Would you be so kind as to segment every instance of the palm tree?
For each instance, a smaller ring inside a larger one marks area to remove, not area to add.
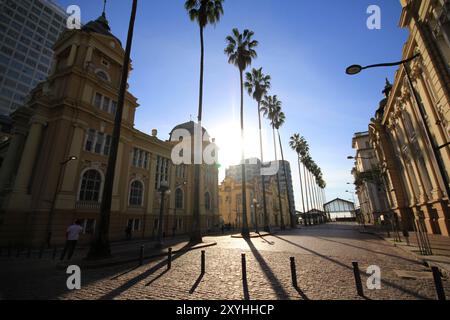
[[[309,176],[310,170],[309,172],[312,161],[312,159],[309,153],[309,149],[302,157],[302,162],[304,166],[305,184],[306,192],[307,196],[307,200],[308,212],[313,209],[310,185],[310,174]]]
[[[224,12],[223,9],[223,0],[187,0],[185,3],[185,8],[188,12],[190,19],[197,22],[200,28],[201,55],[200,64],[200,75],[199,96],[198,119],[200,129],[201,127],[203,110],[203,89],[204,67],[204,29],[209,24],[215,25],[220,19]],[[191,238],[191,242],[196,243],[202,242],[200,223],[200,164],[194,164],[194,215]]]
[[[278,164],[277,154],[276,137],[275,135],[276,125],[279,121],[280,114],[282,114],[281,110],[282,102],[278,99],[277,95],[271,96],[266,95],[261,103],[261,110],[264,114],[270,121],[273,133],[275,160]],[[280,226],[282,230],[285,229],[281,196],[281,187],[280,185],[279,170],[276,175],[277,182],[278,196],[279,203],[280,209]]]
[[[291,196],[289,190],[289,184],[284,155],[281,137],[280,130],[281,126],[283,126],[285,122],[286,118],[284,112],[280,111],[275,120],[275,125],[277,132],[281,155],[282,157],[283,171],[285,179],[285,188],[287,195],[289,213],[290,221],[291,228],[296,228],[297,224],[295,221],[295,212],[293,212],[293,210],[291,200]]]
[[[258,111],[259,129],[260,145],[261,161],[261,165],[265,164],[264,163],[264,158],[262,136],[261,111],[261,101],[263,96],[266,95],[271,86],[271,77],[268,75],[264,75],[261,68],[259,69],[253,69],[251,73],[249,71],[246,75],[246,81],[244,85],[247,90],[249,95],[257,102]],[[261,175],[262,190],[263,196],[264,227],[264,231],[270,232],[270,230],[267,212],[267,206],[265,184],[265,180],[264,175]]]
[[[301,194],[302,202],[303,214],[305,214],[305,203],[304,198],[303,185],[301,167],[301,155],[302,149],[304,145],[306,142],[306,140],[298,134],[294,134],[290,139],[290,147],[297,153],[298,157],[299,178],[300,180]]]
[[[244,131],[244,79],[243,75],[246,68],[251,65],[253,58],[254,60],[257,56],[255,49],[258,45],[257,41],[252,39],[255,33],[246,29],[242,34],[241,34],[237,28],[233,28],[232,35],[226,37],[227,46],[224,52],[228,57],[228,62],[234,65],[239,69],[240,79],[241,103],[240,118],[241,116],[241,131],[242,153],[242,161],[241,165],[242,169],[242,201],[243,211],[242,213],[243,217],[242,236],[246,238],[250,236],[248,227],[247,214],[246,180],[245,169]]]

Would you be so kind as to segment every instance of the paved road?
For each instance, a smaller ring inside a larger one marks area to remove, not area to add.
[[[284,299],[338,300],[349,299],[436,299],[432,274],[411,255],[376,237],[366,234],[360,234],[357,226],[346,224],[330,224],[280,233],[275,235],[251,240],[235,239],[228,236],[204,239],[218,242],[217,246],[206,249],[206,275],[200,275],[200,251],[193,251],[174,256],[172,269],[167,271],[164,259],[154,260],[139,268],[129,265],[82,271],[82,290],[69,292],[66,288],[66,270],[58,270],[55,263],[47,261],[29,260],[0,261],[0,298],[19,299],[182,299],[190,300],[219,299]],[[364,272],[370,264],[380,266],[382,274],[382,290],[365,290],[365,297],[359,297],[356,293],[353,274],[352,261],[359,261],[362,272],[362,279],[365,284],[367,276]],[[296,257],[299,289],[291,286],[290,257]],[[241,253],[245,253],[247,262],[247,281],[242,281],[241,264]],[[450,298],[450,281],[444,280],[446,294]],[[409,280],[401,277],[406,271],[411,272]]]

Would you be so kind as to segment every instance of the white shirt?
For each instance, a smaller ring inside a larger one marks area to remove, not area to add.
[[[67,230],[67,240],[72,241],[78,240],[79,238],[80,233],[84,230],[83,229],[81,226],[75,224],[70,226],[69,226]]]

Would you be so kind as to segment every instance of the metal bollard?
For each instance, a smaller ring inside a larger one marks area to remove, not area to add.
[[[141,267],[144,263],[144,245],[141,245],[140,250],[139,264]]]
[[[297,278],[296,268],[295,259],[296,258],[292,257],[290,259],[291,273],[292,281],[292,285],[296,288],[298,287]]]
[[[434,281],[437,294],[438,300],[446,300],[445,292],[443,286],[441,277],[441,273],[438,267],[431,267],[432,270]]]
[[[353,268],[355,280],[357,292],[359,296],[364,296],[364,293],[361,278],[360,273],[359,266],[358,262],[352,262]]]
[[[245,253],[242,253],[241,257],[242,261],[242,278],[245,279],[247,278],[246,260],[246,256]]]
[[[206,271],[204,270],[206,269],[205,266],[205,251],[203,251],[205,250],[201,251],[201,274],[205,274]]]
[[[169,248],[168,251],[167,269],[168,270],[170,270],[172,265],[172,248]]]
[[[39,253],[38,258],[41,259],[42,259],[44,250],[44,245],[42,245],[39,251]]]

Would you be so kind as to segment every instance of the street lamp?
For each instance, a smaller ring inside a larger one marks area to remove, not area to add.
[[[255,232],[258,233],[259,233],[258,227],[257,210],[259,207],[259,205],[257,199],[253,199],[253,203],[251,207],[253,208],[254,212]]]
[[[437,146],[430,131],[430,129],[427,124],[427,118],[423,106],[419,100],[419,96],[413,84],[407,64],[412,61],[421,56],[422,54],[418,53],[410,58],[402,61],[391,63],[386,63],[370,65],[365,67],[358,65],[352,65],[345,70],[348,75],[355,75],[359,73],[363,70],[371,68],[384,67],[397,66],[402,65],[405,71],[410,88],[413,94],[414,100],[419,110],[422,122],[425,129],[427,139],[431,145],[432,151],[438,166],[439,171],[444,184],[447,195],[447,197],[450,197],[450,186],[443,161],[439,153],[441,149],[445,148],[448,145]]]
[[[158,232],[156,248],[161,248],[163,245],[163,218],[164,206],[165,194],[169,195],[170,193],[169,183],[166,181],[162,181],[158,190],[161,194],[160,212],[158,226]]]
[[[48,247],[50,248],[51,244],[52,233],[53,225],[53,219],[55,206],[61,180],[64,168],[69,162],[77,160],[78,158],[74,156],[70,157],[64,161],[59,163],[60,167],[59,168],[59,172],[57,180],[56,187],[53,197],[49,214],[49,218],[47,226],[47,237],[46,242]]]

